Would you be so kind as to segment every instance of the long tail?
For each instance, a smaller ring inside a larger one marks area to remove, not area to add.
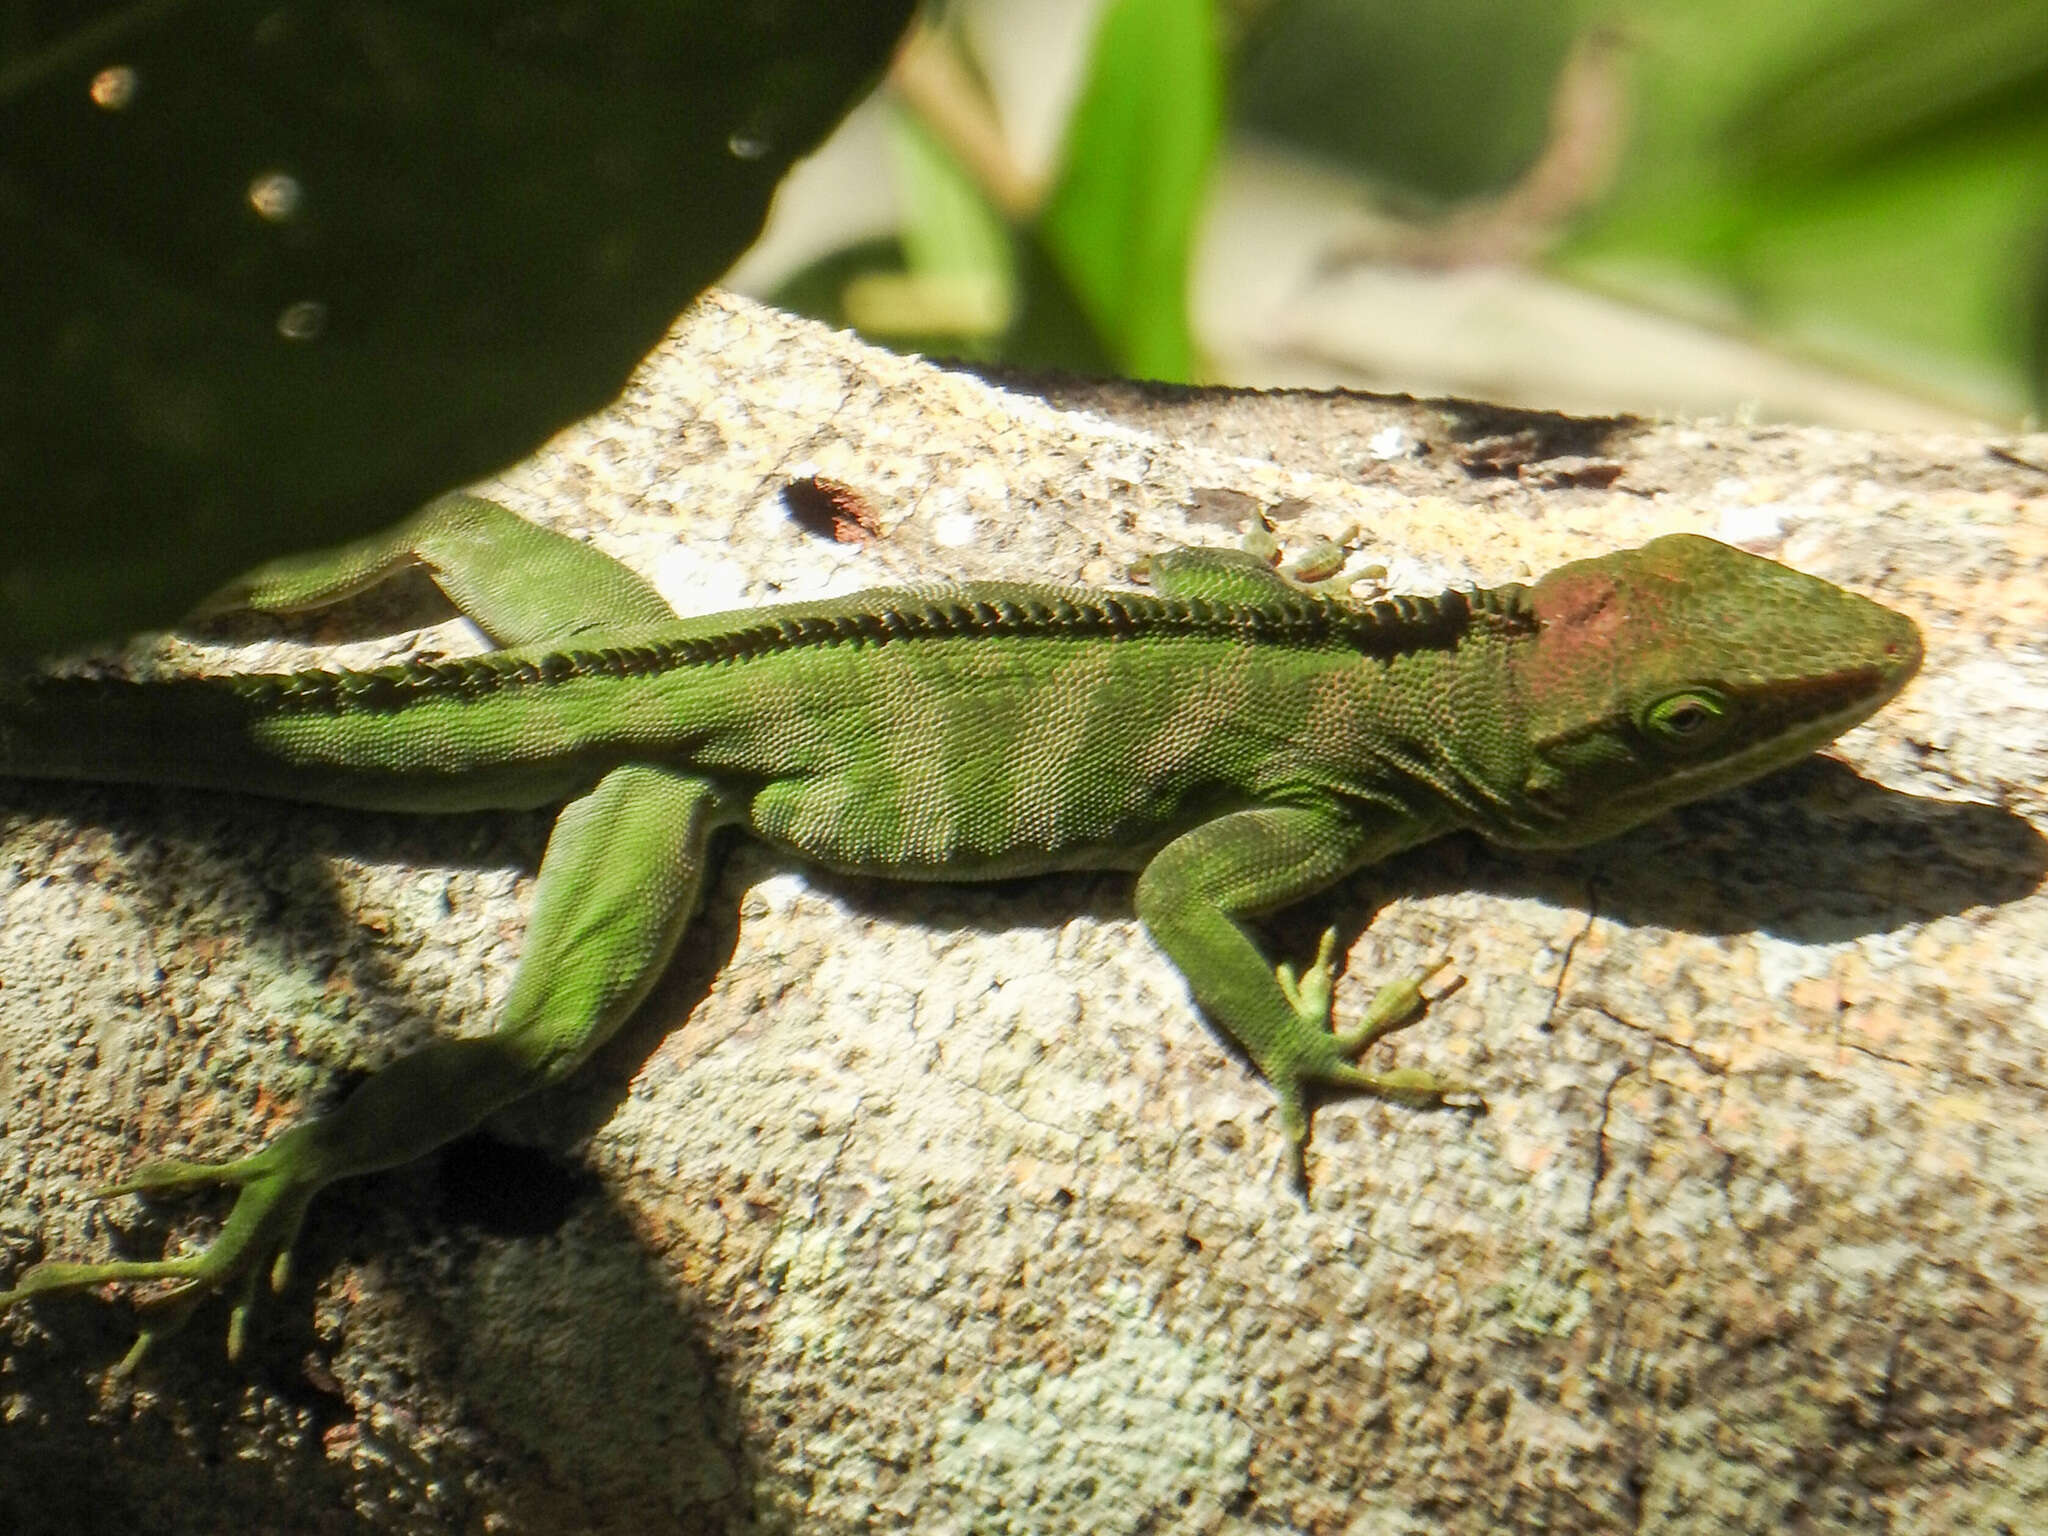
[[[545,668],[509,651],[485,659],[364,671],[198,676],[139,682],[34,676],[0,681],[0,776],[175,785],[346,807],[435,813],[530,808],[561,802],[586,788],[618,761],[672,748],[679,738],[642,692],[627,700],[597,676],[579,688],[550,679]],[[617,727],[606,716],[654,716],[654,736]]]
[[[263,793],[280,792],[264,783],[280,767],[249,740],[253,703],[227,678],[199,677],[143,682],[29,675],[0,681],[0,776],[107,782],[144,782]]]

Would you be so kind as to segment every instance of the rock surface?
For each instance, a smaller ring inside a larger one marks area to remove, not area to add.
[[[1505,580],[1683,527],[1781,557],[1914,613],[1929,637],[1922,680],[1826,758],[1583,853],[1529,859],[1456,838],[1389,863],[1269,924],[1277,950],[1304,960],[1329,921],[1351,942],[1339,1010],[1444,949],[1467,984],[1384,1051],[1478,1086],[1485,1116],[1332,1101],[1318,1111],[1307,1202],[1287,1188],[1269,1094],[1203,1027],[1112,876],[948,889],[822,877],[738,842],[678,963],[639,1019],[576,1080],[439,1158],[326,1195],[244,1367],[221,1358],[219,1310],[205,1311],[129,1385],[107,1379],[130,1334],[124,1305],[47,1299],[0,1319],[0,1528],[10,1531],[981,1532],[2020,1531],[2048,1522],[2048,896],[2048,444],[1557,418],[1444,401],[982,381],[715,295],[686,318],[625,400],[486,490],[649,571],[683,612],[949,575],[1120,582],[1135,559],[1173,542],[1224,542],[1264,518],[1288,547],[1335,537],[1396,591]],[[210,1210],[83,1197],[145,1156],[244,1151],[431,1032],[484,1030],[518,953],[542,818],[374,818],[161,791],[3,784],[0,807],[0,1281],[39,1258],[148,1254],[203,1237]],[[254,626],[135,650],[128,664],[266,668],[481,644],[416,584],[281,636]],[[881,537],[837,544],[790,517],[783,487],[814,474],[851,486]]]

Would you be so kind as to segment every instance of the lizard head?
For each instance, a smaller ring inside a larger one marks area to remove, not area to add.
[[[1673,534],[1636,549],[1564,565],[1538,582],[1528,595],[1539,630],[1514,663],[1528,728],[1527,821],[1499,833],[1500,840],[1524,846],[1567,846],[1607,837],[1675,806],[1788,766],[1867,718],[1901,690],[1921,664],[1922,644],[1916,625],[1902,614],[1816,578],[1701,536]]]

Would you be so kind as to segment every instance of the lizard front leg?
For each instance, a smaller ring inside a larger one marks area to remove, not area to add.
[[[210,1186],[235,1187],[236,1201],[218,1237],[200,1254],[154,1261],[38,1264],[0,1297],[0,1308],[39,1295],[80,1290],[109,1282],[173,1282],[176,1289],[153,1309],[119,1371],[131,1370],[154,1341],[176,1328],[202,1298],[219,1291],[232,1295],[228,1353],[239,1356],[259,1284],[284,1287],[291,1246],[312,1195],[334,1180],[403,1164],[471,1130],[498,1108],[570,1073],[629,1016],[666,965],[698,901],[709,835],[728,813],[715,784],[656,766],[630,763],[614,769],[564,809],[556,823],[537,880],[533,914],[499,1027],[489,1037],[432,1042],[373,1075],[334,1112],[293,1127],[250,1157],[220,1164],[160,1160],[98,1194],[156,1194]]]
[[[1356,1026],[1334,1031],[1331,1022],[1335,934],[1326,932],[1314,963],[1299,977],[1290,965],[1271,966],[1242,922],[1245,917],[1291,903],[1331,883],[1349,870],[1415,840],[1391,830],[1379,834],[1350,809],[1333,805],[1254,807],[1204,822],[1161,849],[1145,867],[1137,887],[1136,906],[1148,930],[1185,976],[1198,1003],[1251,1060],[1275,1092],[1294,1177],[1304,1179],[1303,1150],[1309,1130],[1307,1090],[1317,1085],[1368,1092],[1418,1106],[1434,1106],[1463,1089],[1415,1068],[1370,1074],[1352,1059],[1375,1040],[1417,1018],[1426,1004],[1421,984],[1443,967],[1446,959],[1382,990]]]

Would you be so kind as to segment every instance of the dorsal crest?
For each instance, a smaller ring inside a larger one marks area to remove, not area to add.
[[[875,590],[837,599],[731,613],[724,624],[704,619],[680,621],[677,634],[654,628],[613,643],[599,635],[559,649],[515,649],[462,658],[363,669],[244,674],[219,680],[267,710],[294,714],[391,712],[428,698],[463,699],[597,678],[632,679],[826,646],[867,645],[968,638],[1129,640],[1188,635],[1291,648],[1343,648],[1382,661],[1411,651],[1451,649],[1477,627],[1496,634],[1534,633],[1537,621],[1525,587],[1455,590],[1428,597],[1402,595],[1356,604],[1303,592],[1269,602],[1247,603],[1116,590],[982,582],[950,587]]]

